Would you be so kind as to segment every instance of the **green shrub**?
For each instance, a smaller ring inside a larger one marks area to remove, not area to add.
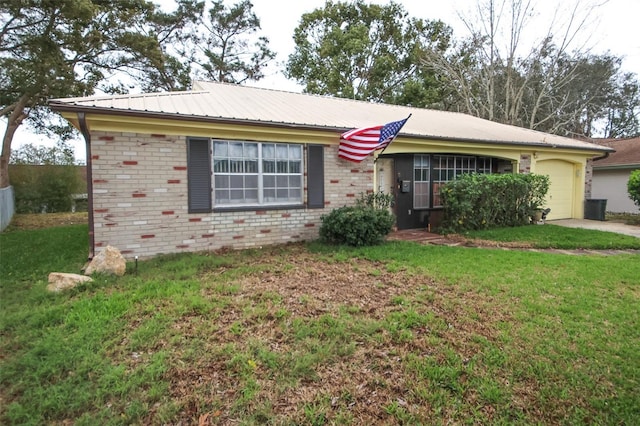
[[[639,208],[640,206],[640,168],[631,172],[628,182],[627,187],[629,196]]]
[[[444,209],[444,215],[442,227],[445,232],[459,232],[497,227],[509,227],[523,225],[529,223],[536,210],[544,207],[544,201],[549,185],[549,176],[530,174],[466,174],[453,181],[449,182],[442,188],[441,193]]]
[[[28,143],[11,152],[11,163],[9,171],[11,184],[15,189],[16,213],[67,212],[72,210],[73,204],[72,193],[87,193],[86,185],[81,170],[75,163],[73,148],[68,142],[62,140],[52,147],[38,146]]]
[[[11,184],[15,187],[16,213],[65,212],[71,211],[73,203],[72,194],[86,191],[77,166],[69,165],[11,165],[10,174]]]
[[[367,246],[381,243],[391,230],[395,220],[393,216],[388,209],[392,199],[390,195],[380,193],[363,195],[354,206],[347,206],[335,209],[328,214],[321,217],[320,237],[322,241],[331,244],[343,244],[353,246]]]

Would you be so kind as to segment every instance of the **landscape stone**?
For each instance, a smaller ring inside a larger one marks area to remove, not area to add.
[[[69,289],[74,288],[78,285],[84,283],[91,282],[94,280],[92,278],[82,275],[69,273],[51,272],[48,277],[48,283],[47,290],[53,292],[57,292]]]
[[[116,247],[108,246],[95,256],[85,270],[85,275],[91,275],[94,273],[101,273],[122,276],[125,274],[126,268],[126,261],[119,250]]]

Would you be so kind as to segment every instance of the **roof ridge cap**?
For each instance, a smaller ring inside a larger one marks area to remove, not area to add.
[[[203,90],[197,90],[195,91],[188,90],[184,91],[167,91],[161,92],[139,93],[100,95],[63,98],[56,98],[50,99],[50,101],[71,102],[75,102],[85,100],[108,100],[123,99],[144,98],[158,96],[173,96],[177,95],[182,96],[196,94],[209,93],[209,91]]]
[[[435,111],[442,113],[446,113],[454,115],[459,115],[470,116],[472,115],[456,111],[441,110],[433,108],[424,108],[413,106],[394,104],[390,104],[379,101],[370,101],[336,96],[325,94],[321,94],[301,92],[294,92],[289,90],[261,87],[248,85],[244,85],[226,82],[217,82],[213,81],[197,80],[198,81],[206,84],[210,84],[235,87],[288,94],[326,99],[334,100],[344,102],[349,102],[362,104],[390,106],[404,109]],[[211,94],[212,90],[201,89],[206,92]],[[479,117],[471,116],[477,118],[483,119]]]

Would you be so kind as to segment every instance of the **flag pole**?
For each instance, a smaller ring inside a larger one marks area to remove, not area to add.
[[[377,160],[377,157],[383,154],[386,149],[395,139],[400,132],[402,128],[406,123],[411,116],[412,116],[411,112],[408,117],[405,120],[400,128],[396,133],[392,139],[382,150],[381,152],[377,154],[376,158]]]

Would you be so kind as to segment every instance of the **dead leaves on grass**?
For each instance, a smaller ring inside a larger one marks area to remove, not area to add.
[[[215,274],[203,277],[203,294],[210,298],[227,297],[230,303],[215,315],[214,324],[203,328],[202,318],[187,315],[173,328],[203,342],[201,357],[184,362],[178,347],[173,352],[176,358],[166,376],[171,383],[172,398],[182,407],[181,420],[188,424],[195,418],[201,425],[234,423],[240,419],[266,411],[264,419],[280,422],[308,423],[315,412],[336,420],[345,415],[353,424],[377,424],[393,421],[394,410],[400,410],[414,419],[429,419],[433,414],[431,404],[415,392],[420,379],[406,369],[403,362],[410,356],[433,358],[439,362],[443,355],[442,347],[433,346],[438,341],[456,352],[464,364],[483,350],[477,341],[478,335],[493,342],[497,335],[496,323],[508,319],[507,310],[496,312],[491,298],[434,282],[425,275],[386,271],[385,265],[357,259],[342,263],[323,260],[301,248],[282,255],[255,258],[257,272],[243,275],[232,283],[236,291],[222,296],[214,290],[219,279]],[[409,340],[395,337],[382,325],[393,312],[402,312],[411,308],[421,315],[433,315],[437,324],[411,327]],[[315,335],[296,337],[296,327],[326,320],[329,334],[333,317],[338,326],[349,327],[348,320],[369,322],[376,331],[359,335],[352,330],[344,331],[346,337]],[[327,357],[316,355],[327,350]]]
[[[88,212],[79,212],[75,213],[68,212],[64,213],[25,214],[15,214],[9,228],[16,230],[29,230],[71,225],[84,224],[88,223]]]

